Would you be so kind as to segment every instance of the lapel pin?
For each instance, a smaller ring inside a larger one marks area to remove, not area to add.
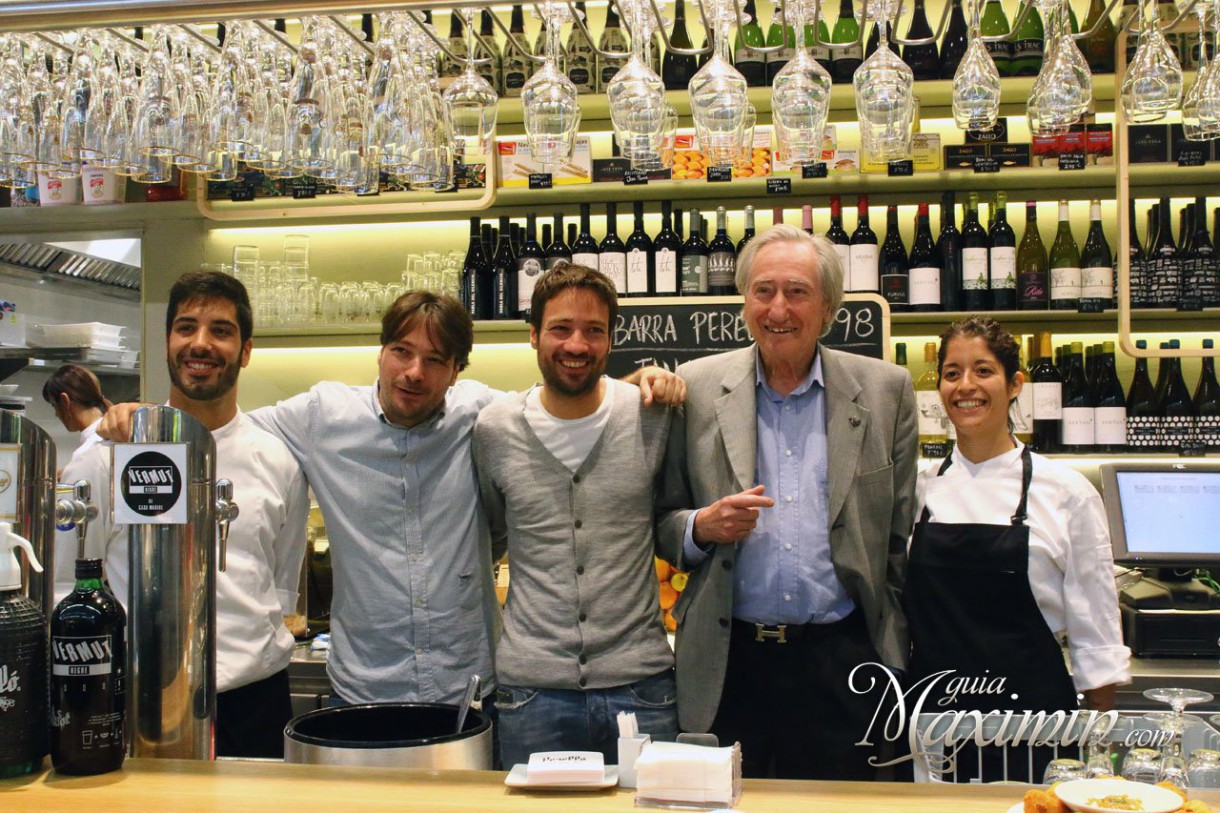
[[[859,426],[861,422],[860,418],[855,415],[849,416],[849,424],[854,428]]]

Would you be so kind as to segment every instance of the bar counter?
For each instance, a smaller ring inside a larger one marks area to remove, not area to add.
[[[633,792],[615,789],[592,792],[538,792],[505,788],[505,773],[472,771],[435,772],[353,767],[292,765],[268,761],[204,761],[129,759],[121,771],[93,777],[64,777],[50,771],[0,782],[0,810],[28,813],[63,813],[75,810],[95,810],[110,813],[296,813],[318,810],[359,813],[422,811],[485,813],[489,811],[517,811],[521,813],[594,813],[635,810]],[[801,813],[814,809],[835,813],[1005,813],[1023,798],[1024,785],[955,786],[919,784],[746,780],[739,809],[748,813]],[[1196,791],[1191,797],[1205,800],[1220,812],[1220,791]]]

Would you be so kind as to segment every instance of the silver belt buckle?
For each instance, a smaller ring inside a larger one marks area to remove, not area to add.
[[[784,644],[787,642],[786,635],[786,624],[776,625],[776,629],[772,630],[760,623],[755,623],[756,633],[755,642],[762,642],[768,639],[774,639],[780,644]]]

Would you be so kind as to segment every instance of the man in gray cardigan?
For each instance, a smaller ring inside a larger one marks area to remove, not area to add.
[[[617,712],[635,712],[641,731],[659,739],[674,739],[678,730],[673,660],[662,623],[654,564],[653,499],[670,425],[670,409],[645,404],[637,387],[603,376],[618,302],[613,284],[606,276],[582,266],[562,265],[539,278],[532,297],[531,344],[537,351],[544,384],[493,403],[481,412],[473,435],[482,503],[491,528],[493,561],[509,551],[511,576],[502,636],[496,651],[498,729],[504,766],[527,761],[533,751],[588,750],[602,752],[608,763],[616,760]]]

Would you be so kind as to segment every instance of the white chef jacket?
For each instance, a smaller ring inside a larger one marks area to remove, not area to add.
[[[100,418],[80,433],[81,442],[61,474],[60,482],[71,484],[83,479],[91,483],[91,502],[98,509],[99,517],[86,526],[85,557],[103,559],[103,571],[113,592],[125,609],[129,603],[128,560],[128,538],[126,525],[114,525],[111,518],[111,446],[96,434]],[[68,531],[56,531],[53,570],[55,603],[59,602],[74,590],[75,582],[75,562],[78,556],[77,531],[73,529]]]
[[[1028,496],[1029,558],[1029,581],[1037,605],[1054,636],[1068,645],[1074,684],[1078,692],[1129,680],[1130,649],[1123,645],[1108,528],[1100,495],[1082,475],[1065,465],[1032,453],[1033,472]],[[955,447],[951,467],[938,478],[939,464],[923,470],[917,481],[917,520],[927,505],[931,522],[1009,525],[1019,500],[1022,479],[1021,442],[1017,448],[981,463],[971,463]]]
[[[216,447],[216,478],[232,480],[239,515],[230,525],[226,570],[217,574],[217,690],[222,692],[265,679],[288,666],[295,641],[283,623],[283,616],[295,613],[301,566],[306,546],[306,528],[309,506],[306,481],[295,459],[280,440],[254,425],[240,410],[232,421],[212,432]],[[89,538],[96,531],[104,541],[95,549],[87,545],[87,555],[102,557],[111,587],[125,604],[129,586],[126,526],[113,525],[110,509],[110,444],[102,443],[86,456],[93,473],[106,488],[101,518],[88,528]],[[57,533],[56,585],[59,596],[61,561],[71,576],[76,545],[75,532]],[[70,550],[61,556],[65,537],[71,537]],[[70,592],[75,579],[69,578],[66,592]],[[98,499],[98,485],[94,484],[94,496]]]

